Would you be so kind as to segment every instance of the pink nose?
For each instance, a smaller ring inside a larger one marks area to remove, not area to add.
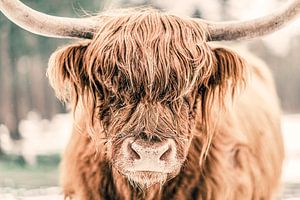
[[[121,147],[124,161],[126,159],[126,165],[123,170],[126,171],[143,172],[147,171],[148,172],[152,172],[169,173],[179,166],[179,161],[177,158],[177,153],[176,144],[174,139],[160,139],[153,137],[150,139],[142,136],[137,138],[131,137],[125,139]]]
[[[129,143],[127,148],[128,152],[132,157],[133,159],[141,161],[154,161],[152,162],[169,161],[175,159],[175,154],[176,148],[174,142],[171,141],[173,140],[166,140],[158,142],[152,142],[146,141],[142,139],[138,139],[133,142],[134,143]]]

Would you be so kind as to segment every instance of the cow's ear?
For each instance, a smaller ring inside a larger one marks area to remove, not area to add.
[[[228,89],[232,91],[233,94],[235,90],[235,89],[245,83],[245,75],[246,61],[237,53],[227,48],[217,47],[219,48],[213,48],[214,55],[215,59],[214,68],[212,75],[210,78],[209,83],[211,88],[217,87],[220,93],[223,94],[228,93]]]
[[[67,101],[73,100],[74,94],[77,101],[78,97],[84,89],[88,83],[87,82],[88,78],[87,77],[85,58],[84,60],[86,49],[89,43],[83,43],[79,44],[71,45],[61,48],[52,54],[49,61],[47,73],[51,86],[53,87],[58,98],[62,100]]]
[[[233,51],[227,48],[215,47],[211,48],[212,52],[212,61],[208,67],[209,71],[207,78],[203,81],[199,83],[198,90],[199,98],[195,98],[199,104],[201,109],[200,118],[203,135],[213,132],[208,129],[211,128],[211,121],[214,117],[216,113],[211,113],[213,107],[215,111],[221,110],[226,107],[228,96],[234,96],[236,90],[245,84],[245,74],[246,63],[243,58]],[[209,143],[207,143],[202,145],[205,150],[209,147]],[[211,140],[212,135],[207,135],[208,141],[212,141]],[[206,150],[202,152],[208,152]]]
[[[216,48],[212,48],[213,56],[213,61],[210,67],[211,71],[207,81],[200,84],[197,91],[201,94],[201,101],[202,119],[203,123],[207,123],[209,120],[209,114],[213,104],[216,105],[224,106],[226,101],[227,97],[233,97],[237,90],[245,85],[245,75],[246,61],[240,56],[235,52],[227,48],[218,47]]]

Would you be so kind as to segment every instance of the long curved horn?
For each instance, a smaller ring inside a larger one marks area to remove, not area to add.
[[[300,0],[294,0],[288,4],[284,7],[270,14],[263,17],[251,20],[245,21],[222,22],[218,23],[214,22],[210,22],[200,19],[201,23],[206,23],[208,27],[210,38],[207,40],[212,41],[225,41],[247,39],[262,36],[277,30],[281,28],[297,16],[300,12]]]
[[[67,38],[84,38],[91,39],[96,31],[97,29],[97,23],[99,26],[99,21],[94,20],[91,18],[78,18],[80,19],[72,18],[58,17],[45,14],[34,10],[25,5],[18,0],[0,0],[0,11],[12,21],[24,29],[39,35],[50,37]]]

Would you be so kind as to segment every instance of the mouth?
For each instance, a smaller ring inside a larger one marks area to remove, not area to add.
[[[141,188],[148,188],[156,184],[162,185],[166,182],[168,177],[168,173],[159,172],[153,171],[128,171],[124,173],[123,173],[127,178],[131,185]]]

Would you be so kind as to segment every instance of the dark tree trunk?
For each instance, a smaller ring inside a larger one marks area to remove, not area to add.
[[[17,140],[21,138],[18,128],[19,119],[18,110],[18,78],[16,69],[14,52],[12,50],[13,41],[12,36],[13,29],[11,25],[4,23],[1,27],[1,46],[0,44],[1,52],[1,80],[1,84],[2,88],[1,89],[2,93],[1,95],[2,105],[1,109],[3,113],[1,119],[8,128],[10,132],[10,137],[15,140]]]
[[[14,120],[13,119],[12,125],[10,129],[11,133],[11,138],[15,140],[21,139],[21,136],[18,127],[20,120],[21,120],[19,110],[19,102],[20,98],[19,91],[19,74],[17,68],[17,56],[13,47],[16,48],[14,45],[14,40],[19,37],[17,37],[16,32],[16,27],[11,25],[9,31],[8,39],[10,47],[8,52],[9,52],[10,63],[11,65],[9,69],[10,69],[11,77],[11,87],[12,95],[11,104],[13,116]]]

